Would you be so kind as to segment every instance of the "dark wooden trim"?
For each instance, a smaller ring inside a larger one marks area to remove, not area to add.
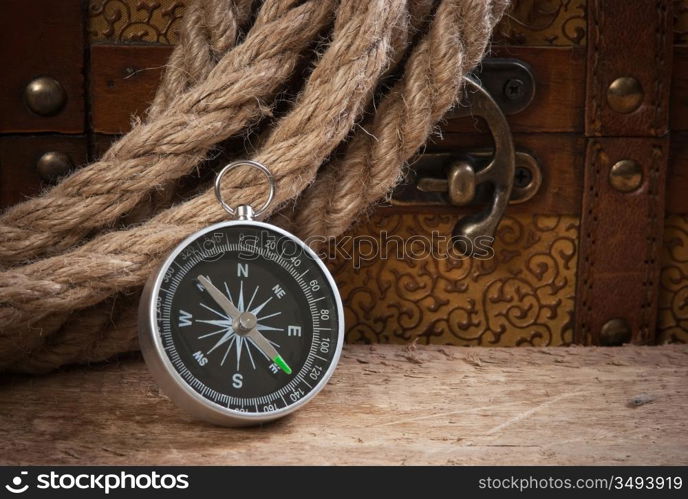
[[[688,46],[682,46],[674,48],[673,68],[670,105],[670,124],[672,132],[681,131],[688,131]]]
[[[29,197],[37,194],[48,185],[40,176],[36,167],[39,158],[46,152],[58,152],[68,155],[76,169],[88,162],[86,136],[80,135],[72,135],[50,134],[48,135],[8,135],[0,136],[0,208],[4,208],[20,202]]]
[[[667,214],[679,214],[684,215],[688,214],[688,134],[684,133],[672,133],[671,138],[671,142],[669,163],[667,175],[666,210]]]
[[[522,47],[498,47],[491,52],[489,56],[498,57],[516,58],[529,64],[535,77],[536,85],[535,96],[532,103],[523,111],[507,117],[513,133],[558,133],[583,132],[584,124],[585,92],[585,82],[582,76],[585,72],[586,54],[584,48]],[[457,132],[469,132],[475,130],[476,122],[449,121],[446,126],[446,131]]]
[[[170,46],[100,45],[91,46],[90,58],[91,62],[91,86],[90,90],[92,106],[92,125],[94,133],[115,134],[125,133],[130,129],[132,116],[143,115],[155,94],[162,71],[172,50]]]
[[[0,45],[0,65],[3,69],[0,79],[0,133],[33,133],[40,132],[83,133],[85,124],[84,85],[84,70],[85,34],[81,0],[5,0],[2,4],[2,14],[0,18],[0,31],[2,38]],[[39,76],[49,76],[57,80],[65,90],[67,99],[62,110],[52,116],[40,116],[32,112],[25,103],[24,90],[30,81]]]

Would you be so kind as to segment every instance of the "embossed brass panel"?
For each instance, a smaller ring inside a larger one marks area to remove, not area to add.
[[[176,43],[178,38],[176,30],[186,4],[189,0],[90,0],[89,10],[90,18],[90,36],[93,41],[119,42],[140,42],[170,44]],[[583,46],[586,41],[585,0],[514,0],[510,12],[501,22],[495,31],[495,40],[504,43],[529,46]]]
[[[403,256],[398,259],[395,245],[388,245],[388,259],[360,260],[360,268],[355,268],[355,261],[340,257],[330,263],[345,304],[348,342],[406,343],[418,337],[420,342],[463,345],[568,345],[572,340],[571,318],[573,313],[578,233],[578,218],[566,216],[507,215],[499,226],[494,247],[495,258],[482,260],[474,259],[452,260],[443,258]],[[382,210],[376,213],[367,223],[359,225],[351,234],[378,239],[381,231],[407,240],[414,236],[431,237],[433,232],[450,235],[456,216],[440,214],[395,213]]]
[[[586,42],[586,0],[514,0],[510,10],[495,30],[494,39],[512,45],[541,46],[584,46]]]
[[[657,334],[658,343],[671,342],[677,342],[688,343],[688,215],[670,215],[666,218],[662,256],[662,266],[660,278],[658,323]]]
[[[172,44],[176,43],[178,39],[178,26],[183,13],[186,0],[89,0],[89,34],[92,41],[104,41],[117,43],[136,42]]]

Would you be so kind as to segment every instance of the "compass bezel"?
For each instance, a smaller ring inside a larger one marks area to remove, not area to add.
[[[163,392],[167,395],[180,407],[195,417],[212,423],[227,426],[242,426],[260,424],[280,418],[297,410],[310,401],[326,385],[336,368],[340,358],[343,345],[345,327],[343,307],[340,294],[333,277],[323,262],[312,249],[297,237],[285,230],[268,223],[251,220],[236,220],[217,223],[192,234],[182,241],[157,268],[148,280],[144,288],[139,305],[139,342],[143,356],[153,376]],[[190,387],[174,367],[163,347],[161,335],[158,329],[155,302],[160,290],[166,272],[180,253],[191,244],[209,232],[238,226],[250,226],[269,230],[288,238],[304,250],[319,267],[326,279],[334,298],[337,311],[337,343],[331,362],[322,378],[318,382],[304,397],[288,406],[269,412],[243,412],[228,408],[207,399]]]

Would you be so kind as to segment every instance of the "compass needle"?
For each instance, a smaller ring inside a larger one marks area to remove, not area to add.
[[[234,305],[219,289],[217,289],[207,277],[200,275],[196,278],[213,299],[223,310],[227,315],[233,319],[235,319],[240,313],[238,309]]]
[[[287,374],[291,374],[293,372],[286,362],[271,343],[254,327],[245,334],[252,340],[259,350],[260,350],[271,360]]]
[[[292,370],[289,366],[280,355],[278,355],[272,360],[287,374],[291,374]]]

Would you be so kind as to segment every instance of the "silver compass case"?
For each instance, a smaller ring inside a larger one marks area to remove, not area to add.
[[[288,232],[271,224],[252,220],[250,207],[241,207],[239,220],[218,223],[192,234],[177,246],[146,282],[139,305],[139,342],[145,361],[161,389],[177,405],[196,418],[223,426],[245,426],[268,422],[292,413],[308,402],[324,387],[334,371],[340,358],[344,337],[344,316],[341,298],[333,278],[321,259],[302,241]],[[277,247],[268,251],[261,246],[249,247],[261,254],[247,263],[236,259],[236,248],[230,241],[247,233],[273,234],[298,248],[301,258],[283,259]],[[217,250],[217,255],[196,255],[198,242],[217,234],[226,234],[226,247]],[[270,343],[266,348],[278,355],[276,360],[256,343],[255,332]],[[227,166],[215,181],[217,187],[224,171],[249,162],[241,162]],[[235,311],[232,316],[224,313],[221,303]],[[252,332],[242,329],[246,315]],[[208,273],[196,277],[198,267]],[[273,277],[281,283],[272,286]],[[279,324],[280,313],[286,322]],[[272,311],[260,316],[260,310]],[[194,301],[197,294],[200,306]]]

